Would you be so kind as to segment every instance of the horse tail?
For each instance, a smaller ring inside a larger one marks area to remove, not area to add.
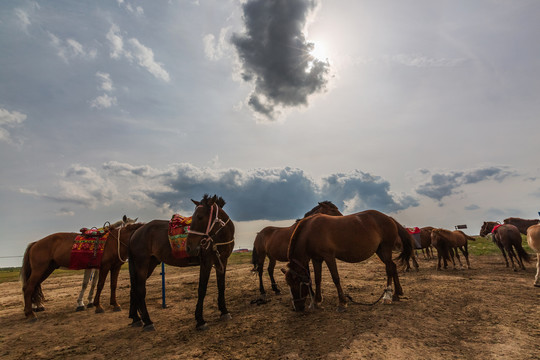
[[[517,243],[515,246],[517,253],[520,258],[528,263],[532,262],[531,261],[530,255],[526,252],[521,243]]]
[[[412,256],[413,250],[413,246],[412,244],[414,240],[406,229],[394,219],[391,218],[395,224],[397,228],[398,232],[398,236],[400,237],[402,244],[402,251],[397,259],[403,264],[407,264]]]
[[[259,271],[258,258],[256,247],[254,245],[252,252],[252,258],[251,262],[253,265],[253,269],[250,271],[254,272],[258,272]]]
[[[36,242],[31,242],[27,247],[24,254],[23,259],[23,263],[20,272],[20,278],[22,282],[23,287],[23,291],[27,284],[29,278],[30,278],[32,271],[30,260],[30,256],[29,252],[32,247]],[[31,303],[38,305],[42,304],[44,300],[44,295],[41,287],[41,283],[36,285],[36,286],[31,298]]]

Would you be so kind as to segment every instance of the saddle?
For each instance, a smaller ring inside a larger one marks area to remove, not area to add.
[[[186,251],[186,242],[189,229],[192,221],[192,217],[184,217],[178,214],[174,214],[169,222],[168,229],[168,236],[171,247],[172,253],[174,257],[179,259],[188,258],[189,256]]]
[[[504,224],[498,224],[494,226],[491,232],[491,233],[495,234],[496,230],[501,226]]]
[[[94,227],[89,229],[84,227],[80,229],[81,234],[76,237],[72,246],[69,268],[76,270],[94,268],[99,268],[103,254],[105,245],[110,232],[107,228],[96,228]]]

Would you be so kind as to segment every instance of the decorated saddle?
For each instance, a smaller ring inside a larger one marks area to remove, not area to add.
[[[174,214],[169,222],[168,231],[168,236],[173,256],[180,259],[189,257],[186,251],[186,242],[189,229],[192,221],[192,217],[184,217],[178,214]]]
[[[415,242],[415,248],[418,249],[422,248],[421,244],[420,235],[421,231],[420,228],[416,227],[410,228],[408,227],[406,228],[408,232],[413,238]]]
[[[94,227],[90,229],[86,228],[81,228],[81,234],[76,237],[72,247],[69,268],[75,270],[93,268],[99,268],[100,266],[106,242],[110,232],[107,228],[96,228]]]

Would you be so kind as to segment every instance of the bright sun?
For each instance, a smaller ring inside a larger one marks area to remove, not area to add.
[[[311,43],[313,43],[314,47],[310,54],[317,59],[321,61],[325,62],[330,59],[329,58],[328,50],[324,42],[317,40],[312,40]]]

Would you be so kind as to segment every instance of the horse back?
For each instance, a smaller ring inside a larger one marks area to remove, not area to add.
[[[281,227],[269,226],[262,229],[257,235],[254,244],[254,248],[260,253],[265,253],[270,257],[280,261],[288,261],[287,252],[290,239],[295,227],[295,225],[288,227]]]
[[[496,229],[494,236],[501,242],[503,243],[517,244],[521,244],[522,240],[520,231],[515,225],[509,224],[504,224]]]
[[[60,233],[53,233],[35,242],[33,246],[28,250],[31,261],[48,262],[54,261],[59,267],[69,267],[73,243],[78,233],[69,233],[64,232]]]
[[[351,262],[357,262],[365,260],[374,254],[381,244],[385,244],[392,250],[398,235],[395,223],[391,218],[375,210],[369,210],[363,212],[339,217],[321,214],[305,220],[308,222],[301,235],[307,244],[307,249],[313,257],[331,254],[342,261]]]

